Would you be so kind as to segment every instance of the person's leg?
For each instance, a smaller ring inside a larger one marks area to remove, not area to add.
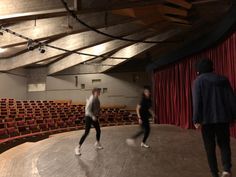
[[[96,140],[95,147],[98,149],[103,149],[102,145],[100,144],[100,140],[101,132],[100,125],[98,121],[92,121],[94,127],[96,131]]]
[[[214,125],[203,125],[202,128],[202,135],[206,152],[207,154],[208,163],[213,177],[217,177],[219,176],[218,171],[219,173],[218,167],[216,155],[216,149],[215,134],[215,130]]]
[[[131,138],[126,139],[126,143],[130,146],[135,146],[135,139],[136,139],[144,133],[143,124],[143,122],[141,126],[140,124],[140,129],[137,133],[130,137]]]
[[[101,132],[100,125],[98,121],[92,121],[92,123],[96,131],[96,139],[98,143],[100,140]]]
[[[144,134],[143,141],[141,142],[146,143],[147,138],[149,137],[150,131],[150,124],[148,121],[143,123]]]
[[[80,140],[79,144],[80,148],[88,135],[89,134],[92,122],[92,118],[87,116],[85,118],[85,131],[83,135]]]
[[[143,133],[144,135],[144,122],[142,122],[141,126],[140,124],[140,129],[136,132],[138,133],[135,133],[132,137],[131,135],[131,139],[136,139],[142,135]]]
[[[217,142],[220,148],[221,152],[222,163],[224,168],[224,171],[230,173],[231,173],[231,166],[232,168],[231,160],[231,156],[230,139],[230,128],[229,124],[220,124],[216,125],[216,130]]]

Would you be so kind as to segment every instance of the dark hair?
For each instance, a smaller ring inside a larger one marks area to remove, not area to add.
[[[151,91],[151,87],[147,85],[146,84],[143,88],[144,90],[148,89],[147,90]]]
[[[100,88],[93,88],[92,90],[92,94],[94,94],[96,92],[100,92],[101,91]]]
[[[142,95],[142,99],[146,99],[146,97],[144,93],[144,90],[149,90],[147,91],[151,92],[151,90],[150,86],[144,86],[143,89]]]
[[[199,72],[199,74],[207,73],[212,72],[213,72],[213,63],[210,59],[206,58],[204,58],[197,62],[196,67],[197,72]]]

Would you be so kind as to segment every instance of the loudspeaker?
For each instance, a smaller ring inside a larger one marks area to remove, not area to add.
[[[75,87],[78,87],[78,76],[75,76]]]

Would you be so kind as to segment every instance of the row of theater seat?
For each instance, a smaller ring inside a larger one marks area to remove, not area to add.
[[[51,134],[66,131],[74,130],[83,128],[84,116],[84,105],[72,105],[71,102],[66,101],[62,102],[50,101],[17,101],[13,99],[0,99],[0,144],[26,137],[39,136],[45,134]],[[99,117],[100,122],[101,126],[109,126],[129,124],[133,124],[137,123],[136,115],[126,110],[122,109],[118,107],[108,107],[106,108],[102,108]]]

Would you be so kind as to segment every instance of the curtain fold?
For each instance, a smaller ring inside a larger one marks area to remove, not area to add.
[[[234,90],[236,91],[236,32],[232,34],[220,44],[212,48],[206,50],[198,54],[185,58],[178,63],[173,64],[161,69],[155,70],[153,74],[154,94],[154,102],[155,106],[156,118],[155,122],[159,124],[170,124],[182,127],[187,129],[189,128],[193,128],[192,119],[192,104],[191,89],[193,80],[196,78],[195,63],[200,59],[204,57],[208,57],[212,60],[214,64],[215,72],[224,75],[228,77]],[[232,124],[231,131],[232,136],[236,137],[236,124]]]

